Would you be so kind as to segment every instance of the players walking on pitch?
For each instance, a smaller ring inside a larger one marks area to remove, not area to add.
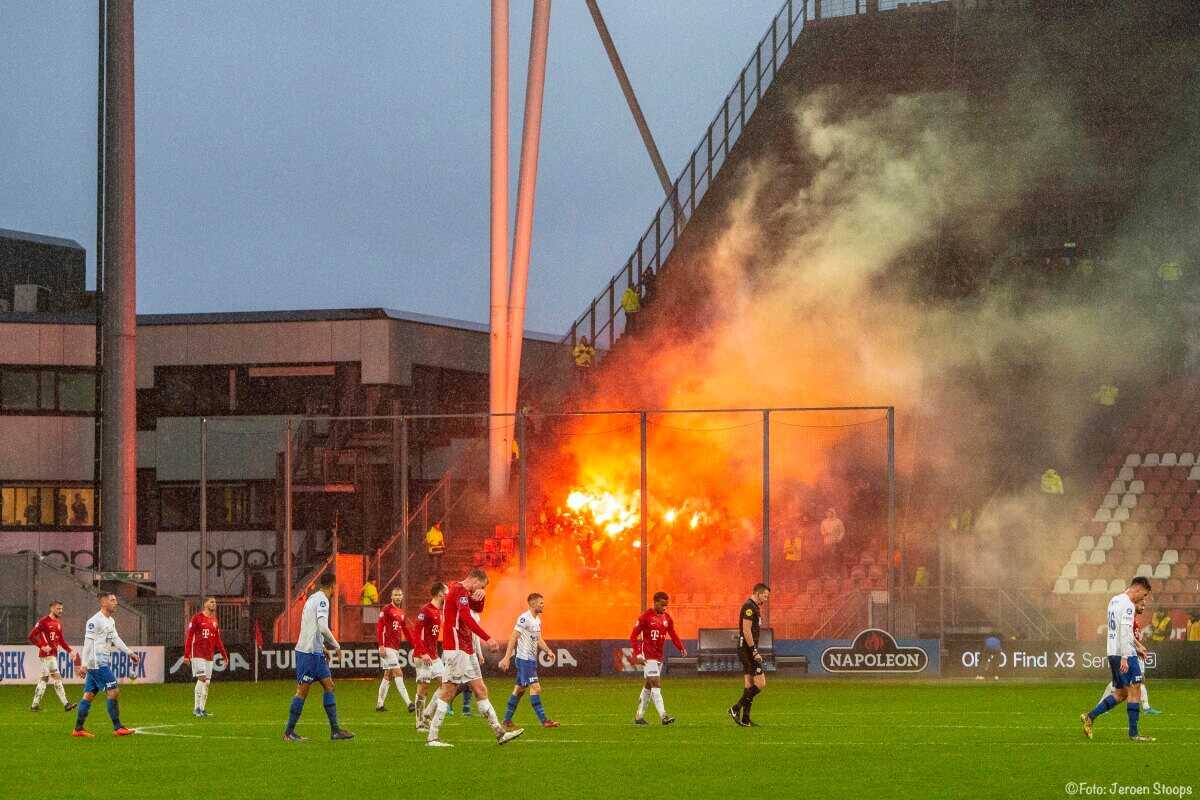
[[[336,593],[336,579],[332,573],[324,573],[319,580],[319,589],[309,597],[303,608],[300,630],[295,650],[297,683],[296,694],[291,700],[287,725],[283,738],[288,741],[300,742],[308,740],[295,734],[295,729],[313,682],[319,682],[323,689],[323,704],[330,726],[332,741],[354,739],[354,734],[341,728],[338,722],[335,695],[326,650],[331,654],[341,648],[329,628],[329,601]]]
[[[216,652],[220,652],[227,664],[229,660],[228,653],[222,641],[216,616],[217,602],[215,597],[210,596],[205,598],[202,611],[194,615],[188,625],[185,640],[183,661],[185,665],[190,663],[192,674],[196,681],[194,689],[194,704],[193,715],[199,717],[209,717],[214,716],[206,710],[206,705]]]
[[[1145,663],[1147,655],[1147,650],[1141,639],[1141,632],[1139,620],[1145,609],[1145,599],[1136,603],[1134,622],[1134,644],[1140,659]],[[1140,690],[1141,713],[1149,715],[1161,715],[1162,711],[1151,707],[1148,697],[1148,691],[1144,675]],[[1116,688],[1111,680],[1102,696],[1101,703],[1107,697],[1115,693]]]
[[[87,671],[83,698],[78,705],[77,717],[73,737],[94,738],[85,729],[86,720],[96,695],[102,691],[106,693],[106,707],[114,728],[114,736],[127,736],[137,731],[122,726],[119,714],[119,690],[117,681],[111,667],[112,654],[114,649],[126,654],[134,664],[140,663],[140,659],[123,641],[118,634],[112,614],[117,606],[116,595],[110,592],[100,594],[100,610],[86,623],[82,660]]]
[[[500,670],[507,672],[514,655],[517,668],[517,680],[508,702],[503,724],[507,728],[514,728],[512,721],[522,695],[528,690],[531,704],[543,728],[557,728],[560,724],[548,718],[544,710],[540,695],[540,685],[537,673],[537,658],[540,650],[554,659],[554,653],[541,637],[541,626],[540,615],[544,608],[544,597],[538,593],[532,593],[527,598],[529,610],[519,617],[509,640],[505,654],[499,663]]]
[[[429,726],[426,746],[443,747],[453,746],[439,739],[439,731],[458,686],[468,684],[477,699],[477,707],[496,735],[498,744],[503,745],[523,734],[523,729],[505,731],[489,701],[487,688],[481,676],[480,665],[475,655],[472,634],[477,635],[495,653],[500,647],[471,616],[471,610],[481,612],[488,578],[482,569],[472,569],[463,581],[452,583],[449,587],[443,612],[443,656],[447,677],[438,693],[435,710]]]
[[[42,672],[35,689],[31,712],[43,712],[40,703],[48,684],[51,682],[66,712],[77,708],[77,703],[69,703],[57,665],[57,654],[60,647],[66,652],[73,655],[76,667],[80,667],[81,661],[79,654],[73,652],[63,637],[61,619],[64,605],[58,601],[52,601],[48,614],[40,619],[29,634],[29,641],[37,647]]]
[[[1139,688],[1143,680],[1143,672],[1135,643],[1134,624],[1136,616],[1136,604],[1143,600],[1151,591],[1149,580],[1140,576],[1133,579],[1127,591],[1112,598],[1107,608],[1107,652],[1115,693],[1107,696],[1091,711],[1081,715],[1085,737],[1091,739],[1093,735],[1093,724],[1096,718],[1112,709],[1122,701],[1127,701],[1128,731],[1130,740],[1137,742],[1153,742],[1155,738],[1140,735],[1138,726],[1141,706]]]
[[[751,710],[754,699],[765,687],[766,679],[763,668],[763,659],[758,650],[758,641],[761,628],[761,607],[769,600],[770,589],[765,583],[758,583],[753,587],[751,596],[742,606],[739,612],[739,634],[737,652],[742,666],[744,679],[744,688],[742,696],[728,711],[734,722],[740,726],[747,727],[758,726],[751,720]]]
[[[381,608],[376,627],[377,643],[383,667],[383,677],[378,691],[376,711],[383,712],[387,710],[384,704],[389,690],[389,682],[393,681],[410,713],[415,710],[404,683],[399,653],[402,638],[412,644],[415,644],[406,622],[403,610],[403,590],[395,587],[391,592],[391,602]]]
[[[639,617],[630,637],[635,659],[643,661],[645,682],[640,696],[634,725],[647,725],[644,714],[647,703],[652,701],[664,725],[670,725],[676,720],[666,713],[661,690],[661,678],[663,667],[665,642],[668,637],[686,658],[687,653],[677,633],[673,620],[667,610],[669,599],[668,593],[660,591],[653,596],[653,607],[647,610]]]

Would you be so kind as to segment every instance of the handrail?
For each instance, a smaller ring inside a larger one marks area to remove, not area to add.
[[[771,83],[794,46],[807,17],[808,0],[786,0],[757,46],[674,184],[671,193],[661,204],[630,258],[609,282],[607,287],[574,323],[559,344],[573,347],[585,334],[599,354],[612,346],[621,334],[617,328],[625,314],[619,299],[626,284],[632,284],[640,295],[647,290],[646,281],[656,277],[711,184],[716,172],[727,159],[731,149],[744,130],[748,120],[761,101],[764,90],[764,77]]]
[[[320,577],[327,569],[335,564],[337,555],[336,546],[328,557],[316,568],[309,573],[308,579],[300,584],[293,597],[287,599],[284,609],[276,619],[273,626],[274,642],[290,642],[292,635],[290,631],[281,631],[287,624],[288,610],[296,601],[307,596],[309,590],[315,586]],[[299,616],[294,619],[299,623]]]
[[[869,592],[865,594],[863,590],[854,589],[840,597],[842,603],[827,616],[822,624],[812,635],[812,639],[831,638],[838,638],[844,626],[844,620],[839,621],[845,612],[854,604],[852,611],[858,611],[859,605],[855,601],[869,597]],[[832,635],[823,638],[822,633],[836,621],[843,626],[831,631]]]

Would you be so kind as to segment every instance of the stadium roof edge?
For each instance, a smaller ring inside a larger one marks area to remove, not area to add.
[[[83,246],[74,240],[29,232],[0,228],[0,238],[19,240],[40,244],[84,250]]]
[[[486,333],[490,330],[486,324],[375,307],[371,308],[263,311],[209,312],[168,314],[138,314],[138,325],[166,325],[242,324],[257,323],[289,322],[353,321],[389,319],[427,325]],[[46,313],[0,312],[0,323],[93,324],[95,318],[91,312]],[[525,331],[525,339],[556,343],[562,337],[537,331]]]

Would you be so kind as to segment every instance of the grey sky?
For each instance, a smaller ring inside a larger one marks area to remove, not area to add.
[[[486,322],[488,299],[489,2],[455,2],[142,2],[137,5],[136,30],[139,311],[150,313],[376,306]],[[553,5],[527,320],[530,329],[563,332],[626,259],[663,196],[582,0],[559,0]],[[71,238],[86,246],[91,281],[95,230],[96,2],[0,2],[0,226]],[[601,7],[672,175],[676,175],[783,0],[606,0]],[[511,25],[511,172],[515,196],[531,3],[514,0]]]

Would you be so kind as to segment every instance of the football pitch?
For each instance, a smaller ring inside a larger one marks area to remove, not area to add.
[[[94,740],[71,738],[74,713],[64,713],[51,691],[43,700],[44,714],[28,711],[33,687],[0,685],[0,795],[169,798],[261,798],[310,796],[621,797],[677,796],[948,797],[1064,797],[1095,793],[1078,784],[1151,796],[1196,796],[1200,791],[1200,682],[1153,681],[1150,699],[1167,713],[1142,719],[1142,733],[1158,737],[1154,744],[1133,744],[1126,740],[1127,717],[1123,705],[1097,721],[1094,741],[1085,740],[1077,716],[1098,701],[1102,687],[1091,683],[883,682],[774,678],[754,705],[758,729],[736,728],[724,711],[740,694],[740,679],[667,678],[663,683],[667,709],[679,722],[664,728],[649,708],[647,728],[631,725],[641,682],[622,679],[564,679],[544,683],[546,711],[563,726],[543,731],[525,699],[515,720],[527,726],[525,737],[499,748],[480,717],[449,717],[441,734],[455,748],[425,748],[393,687],[385,714],[373,711],[378,680],[338,681],[337,693],[341,724],[358,735],[352,742],[331,742],[318,692],[311,696],[297,730],[311,741],[291,744],[280,739],[294,683],[214,683],[208,705],[214,719],[192,717],[192,684],[124,686],[121,697],[122,720],[142,734],[115,739],[102,702],[96,702],[88,722]],[[491,679],[492,703],[502,712],[512,683]],[[72,701],[81,687],[68,687]]]

